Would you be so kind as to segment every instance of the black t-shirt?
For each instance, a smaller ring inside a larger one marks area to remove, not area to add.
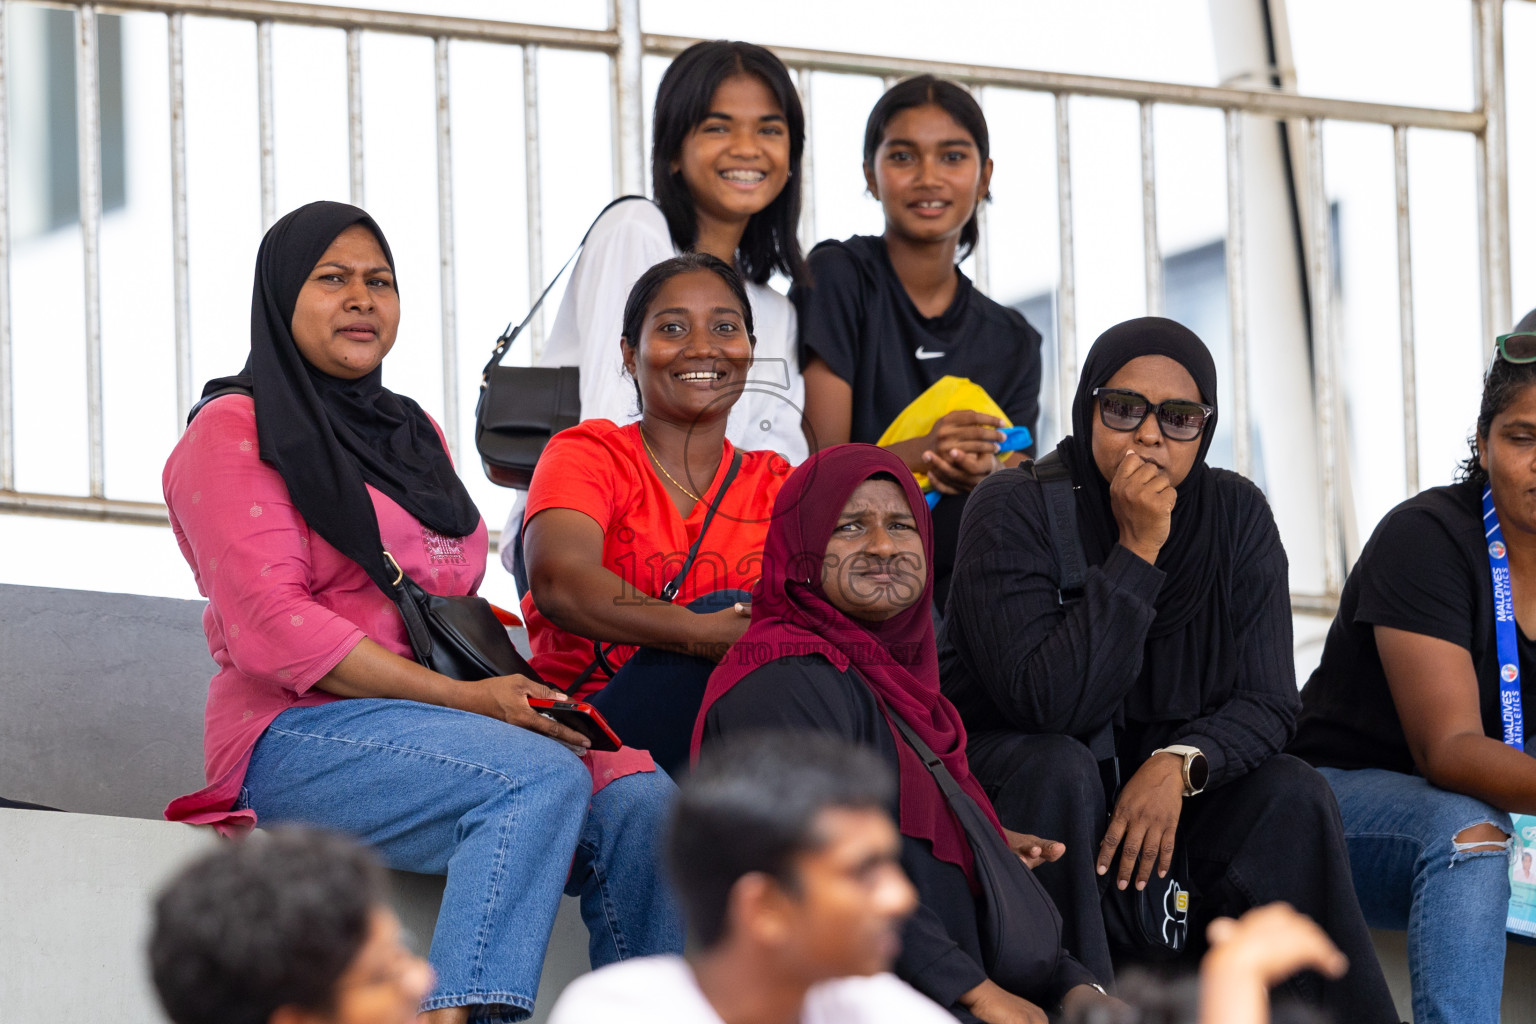
[[[967,378],[984,388],[1014,424],[1036,431],[1041,375],[1040,335],[1018,311],[1002,306],[975,289],[969,279],[958,271],[958,288],[951,306],[937,317],[925,317],[917,310],[891,265],[884,240],[877,236],[854,236],[844,241],[829,240],[818,244],[807,258],[814,286],[794,285],[789,294],[798,312],[799,356],[802,369],[815,355],[852,388],[851,441],[875,444],[892,421],[919,395],[945,375]]]
[[[1378,625],[1430,636],[1469,650],[1478,679],[1479,701],[1485,735],[1502,739],[1499,674],[1492,604],[1492,581],[1482,519],[1481,488],[1466,482],[1427,490],[1395,507],[1380,521],[1345,583],[1338,612],[1328,634],[1321,663],[1302,691],[1303,708],[1291,752],[1315,765],[1348,769],[1379,768],[1413,774],[1415,767],[1382,667],[1372,628]],[[1536,645],[1516,631],[1522,677],[1536,668]]]

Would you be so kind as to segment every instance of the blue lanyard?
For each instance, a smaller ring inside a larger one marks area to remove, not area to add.
[[[1500,667],[1500,711],[1503,728],[1503,742],[1519,750],[1524,750],[1524,740],[1519,659],[1509,564],[1500,526],[1491,495],[1491,487],[1485,487],[1483,495],[1484,523],[1492,580],[1497,655]]]

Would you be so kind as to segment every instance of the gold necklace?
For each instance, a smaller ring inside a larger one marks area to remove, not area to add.
[[[701,497],[676,480],[667,470],[650,446],[642,427],[639,432],[646,451],[654,464],[666,478],[670,482],[687,496],[698,502],[702,501]]]

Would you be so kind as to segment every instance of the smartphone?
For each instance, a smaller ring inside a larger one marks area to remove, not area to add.
[[[581,734],[590,741],[592,750],[615,751],[622,747],[622,742],[597,710],[587,703],[576,701],[565,701],[546,698],[528,697],[528,703],[536,711]]]

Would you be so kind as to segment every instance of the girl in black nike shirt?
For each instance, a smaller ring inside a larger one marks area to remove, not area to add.
[[[881,202],[886,220],[884,234],[821,242],[808,257],[813,285],[796,284],[789,293],[798,310],[800,362],[805,376],[805,428],[811,451],[847,441],[875,443],[902,410],[942,376],[965,377],[984,388],[1014,424],[1035,429],[1041,372],[1040,337],[1021,314],[982,295],[956,265],[978,242],[977,205],[987,197],[992,170],[986,121],[977,101],[959,85],[923,74],[895,85],[877,102],[866,124],[864,171],[869,191]],[[935,605],[944,608],[961,508],[972,487],[1006,462],[999,454],[999,419],[971,410],[954,410],[941,418],[927,435],[887,446],[914,472],[926,474],[943,497],[935,508]]]

